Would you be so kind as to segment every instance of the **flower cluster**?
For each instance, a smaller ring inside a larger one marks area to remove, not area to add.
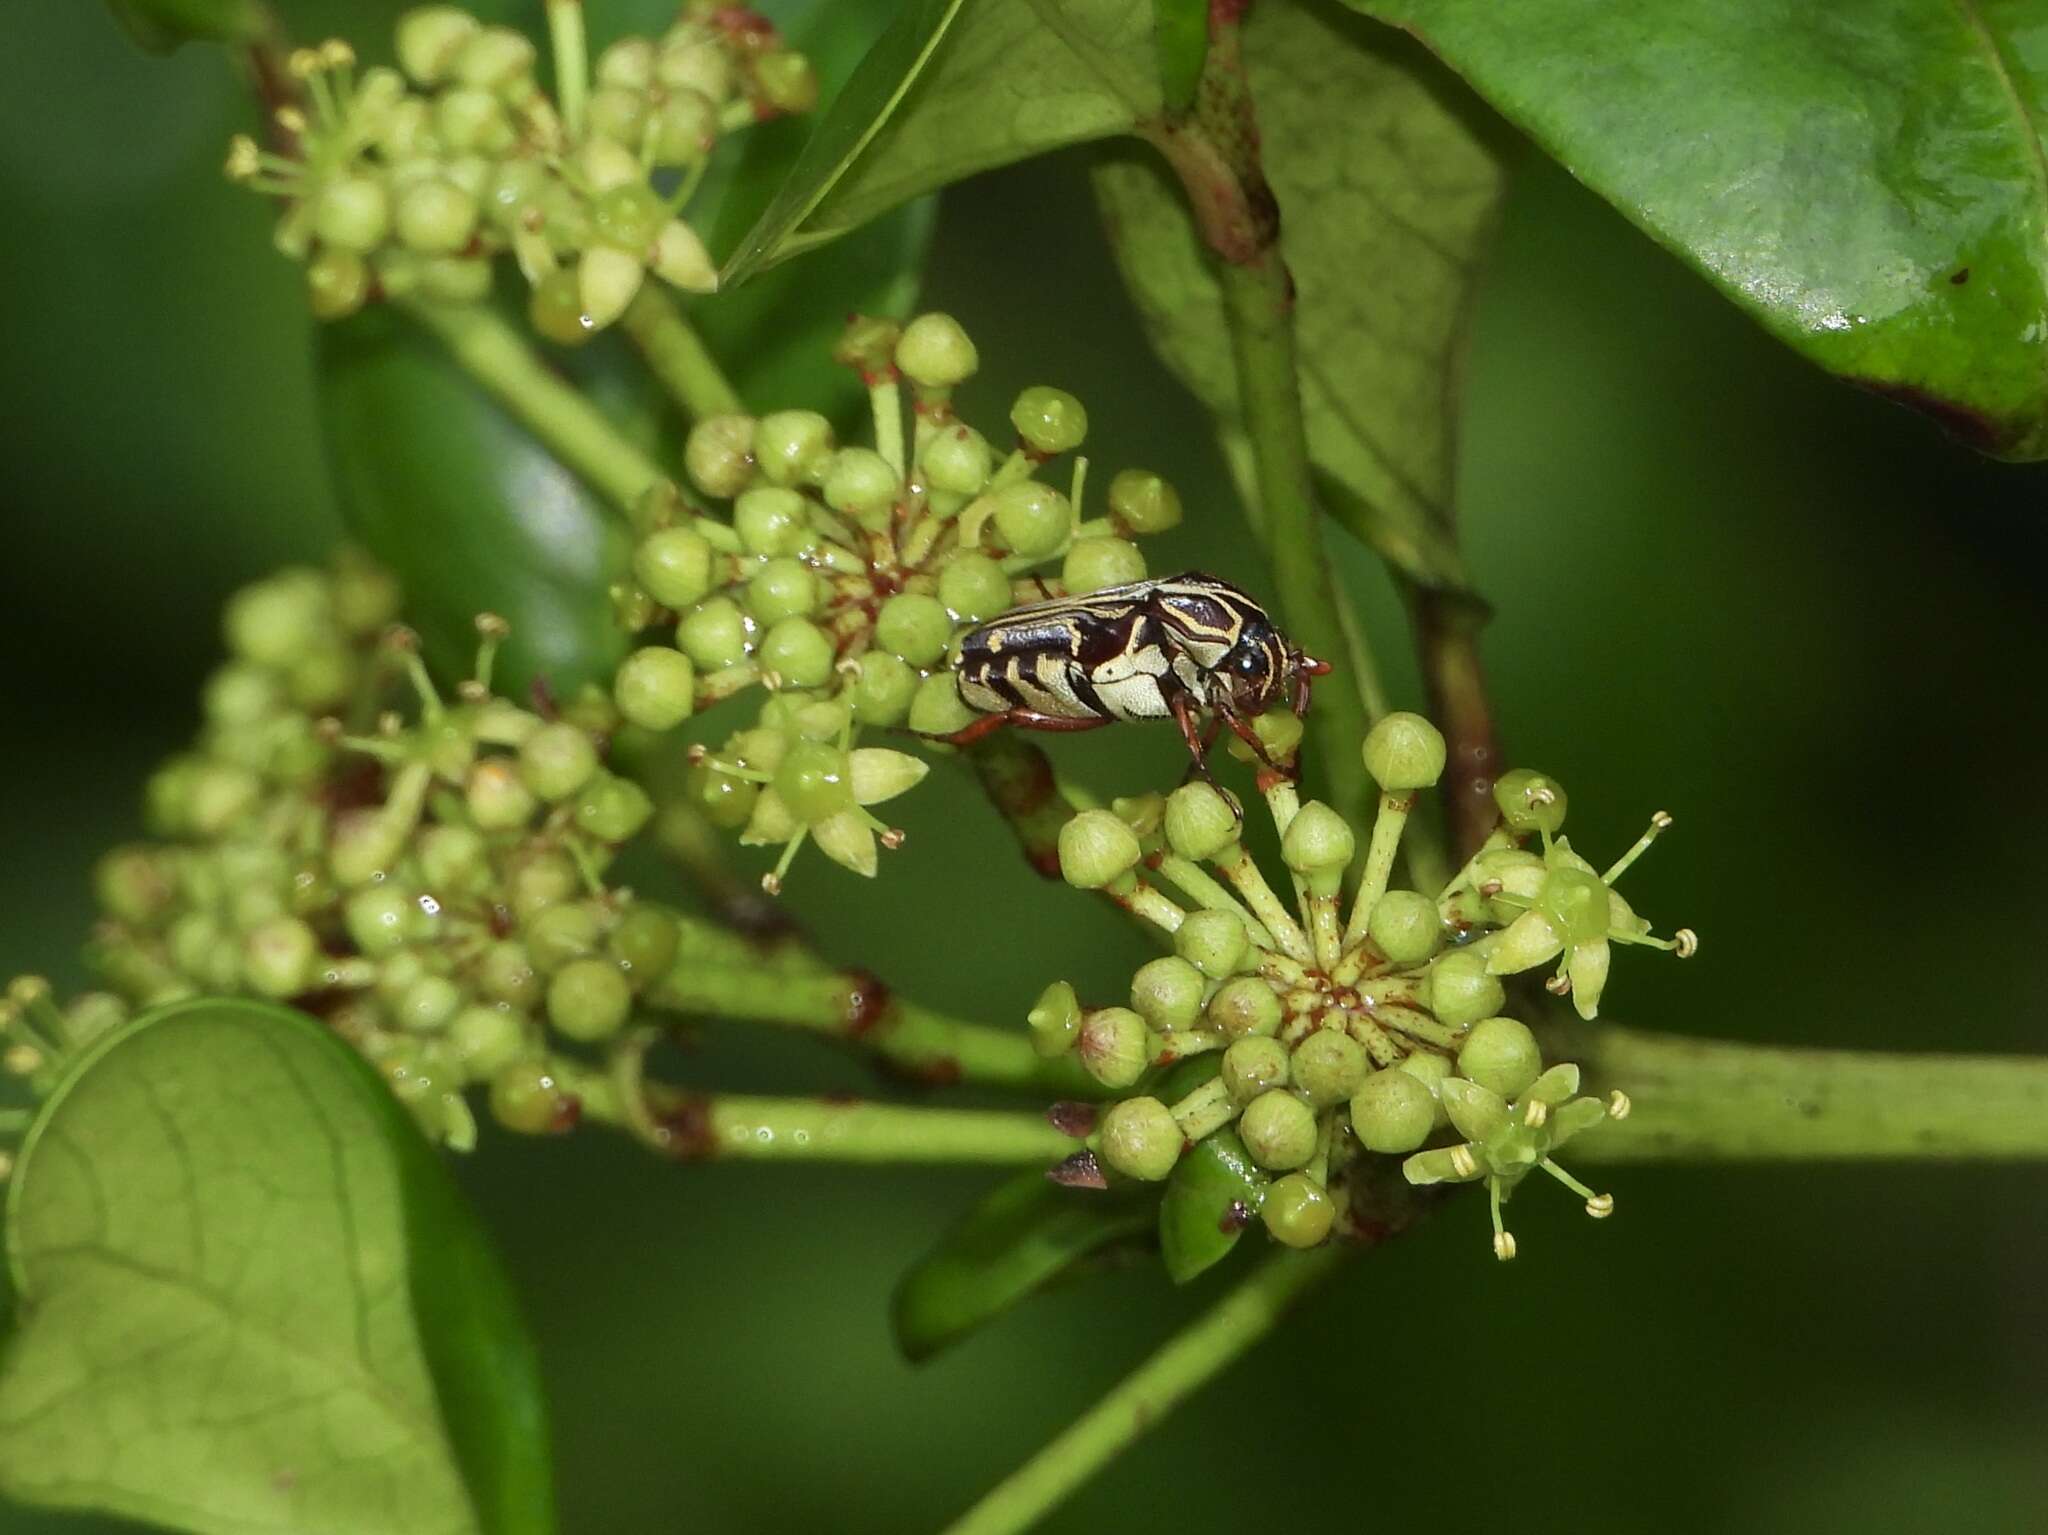
[[[1157,474],[1125,469],[1111,480],[1102,517],[1082,517],[1087,459],[1076,459],[1065,491],[1039,476],[1049,462],[1082,446],[1088,423],[1082,403],[1062,390],[1033,386],[1017,396],[1010,414],[1015,446],[1003,454],[954,411],[953,391],[979,367],[974,343],[951,317],[930,312],[905,324],[856,319],[837,353],[869,383],[874,445],[840,445],[827,418],[803,409],[702,419],[686,440],[685,469],[697,492],[730,508],[726,517],[693,510],[673,486],[658,487],[642,501],[631,585],[617,594],[621,621],[643,641],[619,673],[616,703],[627,720],[653,731],[676,728],[695,711],[758,684],[769,693],[758,723],[700,757],[694,790],[707,814],[751,844],[781,846],[781,860],[764,883],[773,892],[806,838],[846,867],[873,874],[877,833],[888,846],[901,839],[860,808],[870,802],[852,735],[863,728],[904,726],[929,736],[953,732],[974,718],[958,696],[948,660],[960,634],[1020,603],[1142,579],[1147,569],[1133,538],[1178,524],[1179,497]],[[900,763],[867,779],[881,793],[908,787]]]
[[[197,995],[249,995],[283,1001],[323,1018],[379,1067],[431,1136],[463,1148],[476,1130],[462,1090],[481,1084],[500,1122],[531,1133],[568,1128],[577,1106],[547,1065],[552,1042],[586,1046],[613,1039],[668,970],[679,944],[677,917],[603,881],[614,851],[650,819],[647,795],[603,764],[616,713],[600,689],[557,707],[542,698],[531,709],[490,693],[489,678],[504,624],[486,616],[475,674],[448,700],[429,681],[409,631],[392,628],[398,593],[382,572],[347,559],[331,571],[289,570],[238,593],[225,613],[231,657],[205,685],[203,729],[192,750],[165,764],[148,785],[148,820],[157,841],[118,848],[100,862],[95,885],[104,916],[88,955],[106,988],[58,1011],[39,982],[24,983],[47,1028],[15,1039],[7,1067],[30,1078],[135,1008]],[[18,1030],[33,1024],[20,998],[1,1021]],[[394,688],[413,695],[409,712],[382,708]]]
[[[1325,1241],[1338,1221],[1347,1173],[1369,1155],[1399,1155],[1411,1184],[1486,1180],[1492,1201],[1497,1255],[1514,1256],[1499,1203],[1536,1167],[1580,1193],[1594,1217],[1610,1213],[1613,1199],[1583,1187],[1550,1158],[1572,1136],[1628,1108],[1626,1097],[1580,1098],[1577,1067],[1546,1064],[1530,1028],[1505,1013],[1504,977],[1559,962],[1547,986],[1593,1017],[1616,942],[1693,953],[1692,932],[1657,939],[1612,886],[1671,819],[1662,813],[1625,857],[1598,873],[1559,836],[1567,799],[1553,779],[1523,770],[1503,776],[1494,792],[1502,817],[1478,854],[1435,896],[1389,886],[1416,791],[1435,783],[1446,760],[1442,735],[1417,715],[1384,717],[1364,741],[1364,763],[1382,792],[1361,863],[1355,830],[1327,804],[1300,801],[1292,784],[1270,771],[1259,780],[1291,879],[1293,902],[1281,898],[1245,847],[1242,810],[1230,795],[1206,783],[1075,815],[1060,835],[1061,870],[1070,884],[1101,891],[1172,935],[1173,951],[1136,971],[1126,1006],[1083,1008],[1070,984],[1049,987],[1028,1017],[1042,1054],[1074,1052],[1095,1080],[1114,1090],[1136,1089],[1102,1113],[1089,1153],[1116,1173],[1149,1182],[1173,1179],[1190,1147],[1229,1128],[1258,1170],[1258,1214],[1278,1241],[1304,1247]],[[1147,1091],[1160,1067],[1203,1056],[1217,1064],[1171,1103]],[[1277,715],[1259,723],[1276,758],[1293,751],[1299,723]]]
[[[817,88],[807,61],[782,48],[773,27],[741,7],[692,3],[660,39],[624,38],[600,55],[588,100],[584,80],[559,81],[556,101],[536,81],[536,48],[517,30],[484,24],[456,6],[423,6],[401,16],[395,40],[399,67],[358,70],[353,50],[338,39],[290,55],[289,68],[304,101],[278,109],[277,124],[293,152],[266,152],[247,136],[233,141],[226,165],[231,178],[288,202],[275,237],[280,250],[306,263],[311,305],[323,319],[350,315],[375,293],[458,302],[479,300],[490,290],[493,257],[511,251],[529,284],[535,329],[557,342],[578,343],[617,319],[649,274],[688,292],[715,288],[716,271],[700,239],[678,215],[720,135],[775,113],[809,109]],[[581,70],[581,57],[556,66]]]

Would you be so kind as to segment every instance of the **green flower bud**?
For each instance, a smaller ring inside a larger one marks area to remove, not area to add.
[[[549,186],[547,174],[537,162],[525,158],[501,162],[493,171],[482,198],[487,218],[500,230],[509,233],[518,231],[530,211],[537,211]]]
[[[329,248],[316,254],[306,267],[307,302],[315,318],[325,321],[340,320],[357,312],[367,300],[370,287],[370,270],[362,258],[349,251]]]
[[[963,551],[954,555],[940,574],[938,593],[940,602],[956,619],[978,624],[1012,607],[1011,579],[994,559],[974,551]]]
[[[451,4],[416,7],[400,15],[396,33],[396,53],[399,64],[413,80],[424,86],[441,82],[458,50],[481,30],[476,17]]]
[[[427,974],[413,981],[399,996],[393,1009],[394,1022],[401,1029],[415,1033],[434,1033],[446,1028],[462,1007],[463,999],[462,989],[446,976]]]
[[[919,458],[927,488],[959,496],[974,496],[983,490],[993,470],[993,457],[986,439],[970,427],[956,422],[940,429],[925,445]]]
[[[661,46],[655,61],[655,78],[671,91],[689,90],[698,93],[715,105],[730,100],[735,88],[732,66],[726,54],[712,41],[692,36],[685,36]]]
[[[757,424],[751,416],[729,413],[704,417],[693,426],[685,443],[684,460],[687,476],[706,496],[728,500],[741,494],[753,478],[752,442]]]
[[[636,988],[642,988],[666,974],[672,967],[680,946],[680,929],[675,912],[657,905],[636,903],[627,908],[609,936],[608,949]]]
[[[488,258],[480,255],[434,257],[421,261],[419,293],[438,302],[462,304],[479,302],[489,294],[492,282],[492,267]]]
[[[1509,828],[1520,835],[1538,832],[1556,833],[1564,823],[1569,801],[1562,786],[1546,774],[1526,769],[1515,769],[1501,776],[1493,787],[1494,800]]]
[[[902,482],[896,470],[876,451],[861,447],[843,448],[832,457],[821,488],[827,504],[863,522],[874,523],[885,519],[903,493]]]
[[[605,771],[598,771],[580,790],[575,801],[575,823],[578,829],[600,843],[617,846],[635,837],[653,815],[653,805],[646,792],[631,780]]]
[[[786,488],[759,486],[740,493],[734,505],[734,526],[745,548],[752,554],[770,557],[800,554],[814,539],[803,496]]]
[[[655,156],[658,163],[671,166],[694,165],[706,157],[716,140],[717,108],[703,93],[688,89],[681,89],[672,92],[659,107],[655,119],[656,137]]]
[[[1073,510],[1065,494],[1034,480],[1023,480],[1005,486],[993,495],[993,521],[1006,546],[1024,558],[1039,559],[1052,555],[1065,543],[1073,528]]]
[[[158,850],[144,845],[130,845],[114,849],[101,858],[95,868],[93,878],[95,894],[102,911],[126,925],[143,928],[153,927],[169,913],[177,897],[168,868]]]
[[[588,781],[599,765],[596,750],[586,732],[564,722],[549,723],[528,737],[519,750],[520,774],[527,787],[542,800],[557,801],[569,798]]]
[[[577,864],[567,854],[545,847],[526,849],[509,867],[506,876],[506,889],[513,912],[523,922],[529,921],[548,905],[579,897],[583,892],[583,881]]]
[[[1051,1059],[1064,1054],[1075,1046],[1081,1030],[1082,1015],[1074,989],[1069,983],[1063,981],[1047,986],[1026,1016],[1035,1050],[1041,1058]]]
[[[1459,1052],[1456,1065],[1461,1076],[1504,1097],[1514,1097],[1529,1089],[1542,1071],[1542,1055],[1532,1032],[1518,1020],[1498,1015],[1475,1022]]]
[[[1277,1033],[1284,1015],[1282,1003],[1269,982],[1258,976],[1241,976],[1224,983],[1209,1003],[1206,1015],[1212,1024],[1234,1038],[1256,1035],[1271,1036]]]
[[[466,806],[471,820],[478,829],[486,832],[512,829],[525,826],[537,808],[537,801],[514,765],[507,760],[494,758],[476,763],[469,772],[465,787]]]
[[[239,590],[230,599],[224,612],[224,632],[229,649],[237,656],[263,667],[285,669],[322,642],[326,635],[331,612],[325,581],[312,571],[291,570]]]
[[[1429,958],[1441,946],[1442,925],[1436,903],[1426,896],[1407,890],[1389,890],[1382,895],[1371,911],[1368,928],[1371,939],[1391,962],[1402,965],[1418,963]]]
[[[1351,862],[1355,849],[1355,833],[1339,813],[1320,801],[1309,801],[1301,806],[1282,840],[1282,857],[1289,867],[1299,874],[1339,877]]]
[[[1251,935],[1245,931],[1244,919],[1233,911],[1190,911],[1173,936],[1173,951],[1213,981],[1224,980],[1237,973],[1251,947]]]
[[[633,555],[633,572],[640,585],[660,604],[679,611],[700,602],[712,588],[713,551],[705,537],[689,528],[672,527],[655,531],[640,542]]]
[[[1306,1036],[1294,1049],[1291,1062],[1291,1079],[1295,1088],[1306,1095],[1310,1103],[1319,1108],[1349,1099],[1359,1088],[1372,1068],[1364,1049],[1339,1027],[1324,1027]]]
[[[1090,889],[1101,888],[1136,866],[1142,855],[1138,839],[1129,826],[1111,811],[1096,809],[1080,811],[1062,826],[1058,838],[1058,851],[1063,879],[1077,888]]]
[[[1388,1154],[1404,1154],[1420,1147],[1436,1126],[1439,1108],[1435,1094],[1417,1075],[1397,1067],[1371,1072],[1351,1097],[1351,1124],[1359,1140],[1368,1150]]]
[[[322,957],[318,939],[310,927],[292,917],[276,917],[251,929],[244,938],[241,962],[242,978],[249,989],[259,995],[275,999],[290,998],[309,987]]]
[[[752,628],[736,602],[723,595],[700,602],[682,615],[675,633],[676,644],[700,669],[713,671],[737,664],[747,658]]]
[[[1276,1039],[1260,1035],[1248,1035],[1235,1041],[1224,1052],[1220,1074],[1233,1099],[1240,1104],[1248,1103],[1268,1090],[1284,1087],[1289,1082],[1289,1050]]]
[[[492,92],[475,88],[453,88],[442,93],[433,103],[434,132],[444,147],[455,154],[492,156],[503,155],[517,140],[517,133],[503,105]]]
[[[1498,978],[1488,972],[1486,956],[1470,949],[1459,949],[1441,955],[1430,965],[1425,995],[1427,1006],[1443,1023],[1460,1028],[1497,1013],[1505,998],[1504,989]]]
[[[972,723],[978,716],[959,697],[956,681],[950,672],[939,671],[923,679],[913,699],[908,718],[909,727],[914,731],[933,736],[949,735]]]
[[[1539,893],[1537,906],[1570,944],[1587,943],[1606,937],[1610,913],[1609,890],[1596,874],[1568,866],[1557,866],[1550,870]]]
[[[670,730],[692,715],[694,707],[695,668],[689,658],[669,646],[644,646],[631,653],[620,666],[613,683],[613,697],[622,716],[631,723],[645,729],[660,731]]]
[[[1091,537],[1077,540],[1068,551],[1062,569],[1062,580],[1070,594],[1079,595],[1142,580],[1146,572],[1144,554],[1126,539],[1111,537]]]
[[[389,231],[391,217],[390,200],[381,181],[366,175],[341,175],[326,179],[315,196],[313,230],[322,244],[358,254],[368,253],[382,243]]]
[[[528,303],[528,319],[534,330],[544,338],[564,346],[578,346],[588,341],[596,330],[585,312],[577,268],[563,267],[546,274],[533,286]]]
[[[687,782],[687,800],[714,825],[731,831],[746,825],[752,814],[759,792],[759,786],[751,780],[737,778],[702,764],[693,770]]]
[[[1108,506],[1112,521],[1121,530],[1143,535],[1162,532],[1180,524],[1183,514],[1182,504],[1174,488],[1161,477],[1148,471],[1125,469],[1113,477],[1108,492]]]
[[[1439,1129],[1448,1124],[1448,1116],[1440,1101],[1441,1084],[1451,1075],[1452,1065],[1446,1058],[1431,1051],[1417,1050],[1408,1055],[1394,1068],[1414,1077],[1428,1089],[1435,1104],[1434,1127]]]
[[[517,1133],[532,1135],[564,1133],[575,1125],[579,1108],[578,1101],[564,1091],[543,1062],[523,1061],[502,1068],[490,1079],[489,1102],[493,1117],[504,1127]]]
[[[1410,791],[1433,785],[1442,774],[1446,755],[1445,741],[1436,727],[1420,715],[1396,711],[1383,717],[1371,728],[1361,749],[1367,771],[1384,790],[1393,793]]]
[[[1164,831],[1170,847],[1181,856],[1198,860],[1209,859],[1239,841],[1242,828],[1242,814],[1233,796],[1199,779],[1182,785],[1168,797],[1164,814]]]
[[[449,73],[463,85],[490,90],[501,90],[532,74],[536,61],[536,49],[522,34],[508,27],[486,26],[463,41],[449,62]]]
[[[414,907],[406,892],[388,883],[360,889],[349,896],[343,906],[344,929],[359,952],[367,956],[376,957],[394,952],[408,943]]]
[[[1146,1183],[1159,1183],[1172,1172],[1186,1143],[1172,1110],[1155,1098],[1128,1098],[1111,1106],[1102,1117],[1102,1159],[1126,1177],[1142,1179]]]
[[[1296,1172],[1284,1175],[1271,1184],[1260,1207],[1260,1215],[1271,1236],[1283,1245],[1299,1249],[1317,1246],[1327,1239],[1335,1220],[1335,1204],[1328,1192],[1305,1173]]]
[[[891,726],[903,723],[920,683],[919,673],[899,658],[884,651],[868,651],[858,662],[858,670],[848,694],[856,720],[863,725]]]
[[[829,635],[815,624],[803,618],[792,617],[780,620],[767,630],[761,640],[759,660],[764,670],[779,678],[783,686],[802,688],[821,687],[832,677],[836,650]]]
[[[623,973],[608,959],[581,959],[564,966],[548,984],[547,1009],[550,1022],[566,1037],[582,1042],[598,1042],[614,1036],[624,1025],[632,1010],[632,993]]]
[[[524,1055],[527,1049],[526,1033],[518,1016],[505,1007],[476,1005],[462,1009],[449,1023],[446,1035],[448,1055],[469,1080],[488,1079]]]
[[[1271,1090],[1252,1100],[1245,1108],[1238,1122],[1238,1133],[1255,1162],[1271,1171],[1303,1167],[1314,1155],[1318,1139],[1317,1116],[1307,1103],[1286,1090]]]
[[[606,329],[621,315],[637,293],[645,278],[645,264],[641,256],[608,246],[593,246],[583,253],[577,264],[578,295],[584,323],[594,329]]]
[[[914,318],[904,329],[895,349],[895,363],[903,375],[926,389],[949,389],[971,376],[978,369],[978,354],[971,340],[956,320],[943,313],[928,313]]]
[[[816,823],[855,805],[847,754],[834,746],[808,741],[791,746],[775,773],[774,788],[795,818],[805,823]]]
[[[1152,1053],[1144,1021],[1136,1012],[1123,1008],[1096,1009],[1083,1016],[1077,1040],[1077,1053],[1088,1072],[1106,1087],[1120,1089],[1134,1084],[1150,1063]]]
[[[530,963],[544,975],[552,975],[573,961],[591,957],[599,951],[602,935],[597,915],[587,902],[563,900],[544,906],[523,926],[521,935]]]
[[[1276,708],[1251,720],[1251,728],[1272,761],[1284,765],[1296,756],[1304,730],[1304,721],[1287,708]],[[1256,760],[1248,745],[1234,734],[1226,737],[1226,749],[1235,760],[1249,764]]]
[[[829,421],[815,411],[787,410],[766,414],[757,422],[753,450],[759,475],[773,485],[790,486],[802,483],[824,467],[833,447],[833,434]]]
[[[615,42],[604,49],[595,62],[593,77],[597,84],[644,92],[653,83],[656,52],[653,42],[643,37],[628,37]]]
[[[881,607],[876,619],[875,638],[881,647],[917,667],[929,667],[939,660],[952,636],[953,621],[945,605],[938,598],[920,593],[904,592],[891,597]]]
[[[471,979],[478,996],[487,1002],[523,1009],[535,1005],[539,991],[539,977],[523,944],[508,939],[495,942],[486,947],[474,966]]]
[[[406,248],[422,254],[442,254],[462,250],[474,235],[479,212],[476,198],[445,179],[431,178],[410,182],[397,197],[394,220],[397,237]]]
[[[1085,438],[1087,427],[1086,411],[1077,398],[1070,393],[1046,386],[1035,386],[1022,391],[1013,404],[1009,417],[1021,443],[1036,455],[1049,456],[1068,451],[1079,446]]]
[[[1146,963],[1135,972],[1131,986],[1131,1005],[1156,1031],[1167,1032],[1190,1027],[1201,1012],[1206,984],[1203,974],[1183,958],[1164,956]]]
[[[772,624],[786,617],[804,617],[816,611],[824,597],[822,586],[813,570],[797,558],[785,556],[769,560],[750,578],[746,588],[746,609],[761,624]]]
[[[669,217],[667,206],[646,182],[628,182],[604,192],[592,202],[591,211],[595,239],[603,244],[631,253],[636,259],[644,256]]]
[[[814,109],[818,98],[818,81],[816,73],[808,58],[797,52],[784,50],[759,54],[753,60],[752,73],[761,104],[777,114],[802,114]]]

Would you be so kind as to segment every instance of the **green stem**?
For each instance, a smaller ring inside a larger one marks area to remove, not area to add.
[[[1003,1111],[940,1109],[814,1099],[691,1093],[652,1084],[641,1085],[631,1071],[609,1078],[580,1078],[573,1085],[588,1118],[630,1129],[638,1138],[681,1160],[725,1160],[917,1164],[1050,1165],[1074,1153],[1079,1143],[1038,1115]],[[630,1108],[630,1092],[644,1092],[644,1103]]]
[[[1059,831],[1076,811],[1060,788],[1049,759],[1042,751],[1018,738],[1014,732],[1000,731],[965,748],[965,755],[985,794],[1010,827],[1027,861],[1038,874],[1050,879],[1060,879],[1058,848]]]
[[[947,1535],[1004,1535],[1029,1528],[1096,1472],[1155,1426],[1179,1403],[1240,1356],[1273,1329],[1293,1304],[1357,1249],[1334,1242],[1316,1250],[1273,1256],[1209,1311],[1170,1340],[1017,1471],[1000,1483],[950,1527]]]
[[[1581,1061],[1599,1092],[1620,1087],[1633,1102],[1630,1115],[1573,1141],[1567,1161],[1599,1162],[1911,1159],[1920,1161],[2048,1158],[2048,1057],[1891,1053],[1782,1048],[1676,1037],[1602,1024],[1571,1027],[1562,1033],[1568,1055]]]
[[[583,136],[588,80],[587,44],[582,0],[547,0],[546,10],[554,68],[556,95],[568,142],[572,145],[580,144]]]
[[[962,1081],[1068,1097],[1097,1097],[1102,1091],[1072,1057],[1042,1060],[1023,1029],[1009,1031],[958,1020],[891,995],[872,975],[806,971],[796,972],[705,963],[701,954],[687,952],[647,999],[654,1008],[680,1013],[781,1025],[836,1038],[871,1052],[915,1079],[940,1084]]]
[[[619,322],[682,411],[693,421],[713,415],[740,413],[744,408],[739,396],[717,362],[666,292],[651,281],[644,282]]]
[[[1433,717],[1446,741],[1446,766],[1441,787],[1454,858],[1462,862],[1478,848],[1499,818],[1491,790],[1503,767],[1477,642],[1487,614],[1478,601],[1457,592],[1413,587],[1410,591],[1417,646]]]
[[[542,440],[556,457],[622,510],[629,510],[642,493],[665,477],[659,465],[626,439],[578,391],[561,380],[530,347],[520,333],[485,307],[446,305],[408,298],[400,307],[446,346],[457,362]]]

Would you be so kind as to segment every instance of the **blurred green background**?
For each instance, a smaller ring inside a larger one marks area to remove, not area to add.
[[[2027,893],[2048,857],[2044,470],[1982,463],[1907,414],[1834,385],[1782,352],[1560,172],[1525,155],[1479,310],[1462,494],[1471,565],[1500,612],[1486,645],[1511,754],[1565,779],[1581,846],[1618,851],[1658,807],[1680,822],[1630,882],[1639,909],[1704,936],[1691,964],[1628,955],[1608,995],[1612,1014],[1670,1031],[1834,1045],[2048,1051],[2040,962],[2048,924]],[[1074,1500],[1047,1528],[1231,1531],[1280,1516],[1388,1529],[1887,1531],[2040,1529],[2048,1499],[2048,1249],[2040,1168],[1615,1169],[1622,1218],[1597,1227],[1539,1189],[1515,1207],[1522,1261],[1493,1264],[1481,1212],[1467,1201],[1344,1275],[1269,1343]],[[35,967],[76,985],[95,852],[133,831],[144,772],[185,737],[229,589],[336,536],[295,272],[267,248],[267,211],[218,176],[223,141],[246,117],[233,76],[210,51],[144,60],[91,3],[15,6],[0,60],[0,404],[6,437],[0,689],[0,973]],[[979,1175],[669,1166],[594,1133],[562,1144],[489,1142],[458,1171],[502,1243],[537,1332],[553,1403],[565,1531],[909,1531],[941,1525],[1230,1280],[1217,1272],[1181,1293],[1144,1268],[1049,1296],[921,1371],[896,1361],[884,1319],[893,1277],[987,1181]],[[970,325],[986,361],[969,406],[988,420],[1021,384],[1058,382],[1087,400],[1097,463],[1151,465],[1179,480],[1192,513],[1154,566],[1200,565],[1263,587],[1201,419],[1145,351],[1092,222],[1082,157],[1067,156],[963,186],[943,199],[926,296]],[[873,887],[809,859],[788,899],[830,951],[930,1000],[1005,1023],[1051,978],[1112,998],[1143,950],[1090,903],[1027,875],[974,795],[949,771],[904,806],[912,840]],[[865,1086],[860,1067],[808,1044],[710,1031],[690,1066],[703,1080],[799,1089]],[[1124,731],[1059,744],[1064,762],[1105,792],[1155,785],[1177,772],[1171,733]],[[1393,593],[1359,549],[1342,552],[1402,703],[1419,703]],[[10,1533],[112,1528],[0,1509]]]

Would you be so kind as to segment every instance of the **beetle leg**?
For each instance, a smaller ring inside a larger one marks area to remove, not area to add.
[[[1007,711],[982,715],[960,729],[950,733],[912,732],[926,739],[961,747],[967,746],[989,735],[1011,721],[1010,715]]]
[[[1314,677],[1326,674],[1333,669],[1331,663],[1318,660],[1304,654],[1299,659],[1295,668],[1291,702],[1292,709],[1297,717],[1304,717],[1309,707],[1311,683]]]
[[[925,739],[956,746],[972,745],[1007,724],[1026,729],[1069,732],[1090,730],[1115,722],[1108,717],[1072,718],[1048,715],[1026,708],[1015,708],[1007,711],[985,714],[955,732],[940,734],[914,732]]]
[[[1235,713],[1224,713],[1220,717],[1237,736],[1247,745],[1257,758],[1267,769],[1292,782],[1298,780],[1298,771],[1290,771],[1274,762],[1251,726]]]
[[[1213,719],[1205,731],[1197,726],[1194,708],[1185,692],[1174,692],[1168,705],[1189,752],[1191,761],[1184,783],[1197,776],[1214,785],[1207,766],[1207,755],[1217,733],[1218,723]]]

